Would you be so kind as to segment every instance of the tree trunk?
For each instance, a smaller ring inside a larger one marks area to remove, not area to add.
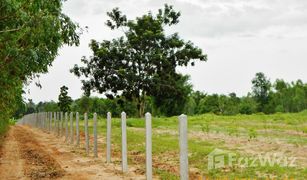
[[[143,92],[141,97],[138,97],[138,106],[137,104],[138,108],[138,114],[140,118],[143,117],[144,117],[145,105],[146,94],[144,93]]]

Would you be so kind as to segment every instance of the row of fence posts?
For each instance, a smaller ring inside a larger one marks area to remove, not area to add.
[[[74,113],[70,112],[68,121],[68,113],[66,112],[63,118],[63,112],[40,112],[42,113],[37,113],[26,115],[18,122],[18,124],[27,125],[45,130],[51,132],[55,133],[59,137],[64,136],[64,129],[65,129],[65,142],[69,142],[70,144],[74,144],[78,147],[80,145],[79,113],[75,112],[76,126],[75,133],[74,135],[74,119],[73,118]],[[178,119],[179,119],[179,137],[180,159],[180,180],[188,180],[188,148],[187,125],[187,115],[180,115]],[[148,180],[152,179],[152,117],[150,113],[145,113],[146,144],[146,177]],[[122,170],[124,173],[128,171],[127,152],[127,140],[126,113],[122,111],[121,116],[122,158]],[[106,150],[106,159],[107,163],[111,163],[111,126],[112,122],[111,118],[111,114],[109,111],[107,114],[107,119]],[[94,113],[93,118],[93,125],[94,145],[93,149],[94,157],[98,157],[97,146],[97,128],[98,124],[97,119],[97,115],[98,114]],[[90,152],[89,143],[88,118],[87,112],[84,116],[85,149],[88,156]],[[68,129],[68,123],[70,124],[70,129]],[[63,129],[63,124],[65,127]],[[75,134],[77,136],[74,138]]]

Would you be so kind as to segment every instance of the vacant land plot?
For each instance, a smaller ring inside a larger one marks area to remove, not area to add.
[[[209,114],[197,116],[192,116],[188,118],[189,133],[189,156],[190,178],[208,177],[213,178],[221,177],[236,178],[284,178],[307,179],[307,112],[292,114],[285,114],[265,115],[261,114],[255,115],[220,116]],[[164,179],[179,179],[179,156],[178,133],[178,121],[176,116],[171,118],[153,118],[153,161],[154,173]],[[145,132],[144,128],[145,124],[143,119],[128,118],[127,122],[128,130],[128,159],[130,164],[139,166],[139,173],[145,173]],[[112,123],[112,145],[113,157],[120,158],[121,142],[120,118],[113,118]],[[212,168],[208,167],[210,156],[217,151],[222,151],[224,156],[224,166],[219,168]],[[104,117],[99,119],[100,151],[105,152],[106,121]],[[235,160],[230,160],[228,156],[230,154],[235,155]],[[261,162],[262,158],[266,158],[267,162]],[[83,129],[81,120],[81,129]],[[114,163],[120,163],[120,160]],[[90,120],[90,128],[92,124]]]

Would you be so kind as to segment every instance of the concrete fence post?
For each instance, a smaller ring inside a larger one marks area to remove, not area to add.
[[[127,172],[128,171],[127,156],[127,140],[126,123],[126,114],[127,113],[123,112],[121,114],[121,120],[122,136],[122,170],[123,172]]]
[[[59,136],[59,123],[60,119],[59,116],[59,112],[56,112],[56,135]]]
[[[187,116],[183,114],[179,116],[179,135],[180,153],[180,179],[183,180],[188,180],[189,176],[188,171],[188,146],[187,127]]]
[[[43,112],[41,112],[41,116],[42,126],[42,130],[46,129],[45,128],[45,113]]]
[[[60,133],[60,120],[61,122],[60,112],[57,112],[57,134],[59,137]]]
[[[79,146],[80,144],[80,140],[79,125],[79,114],[80,113],[76,112],[76,145]]]
[[[50,133],[51,129],[51,125],[52,117],[52,112],[50,112],[48,113],[49,119],[49,127],[48,128]]]
[[[45,113],[43,111],[41,114],[42,128],[44,131],[45,127]]]
[[[72,136],[74,136],[73,131],[73,112],[70,112],[70,144],[71,144],[75,143],[73,141],[74,137]]]
[[[35,113],[35,126],[37,129],[38,125],[38,115],[39,114]]]
[[[56,133],[58,137],[59,134],[59,123],[60,119],[59,112],[57,112],[56,115],[56,128],[57,126]]]
[[[36,128],[39,128],[39,113],[36,113]]]
[[[38,119],[38,128],[41,129],[41,119],[40,115],[41,115],[38,111],[37,115]]]
[[[45,123],[46,119],[45,112],[42,112],[42,115],[43,127],[42,127],[45,131],[45,127],[46,121]]]
[[[48,132],[49,130],[49,112],[47,112],[45,113],[46,119],[46,127],[45,127]]]
[[[147,180],[151,180],[152,178],[152,120],[151,115],[150,113],[146,113],[145,116],[146,135],[146,178]]]
[[[44,130],[47,130],[47,112],[44,112]]]
[[[60,112],[60,127],[59,136],[62,137],[63,135],[63,128],[64,130],[63,126],[64,122],[63,124],[64,120],[63,112]]]
[[[45,112],[45,119],[46,123],[45,128],[48,132],[49,130],[49,112]]]
[[[93,118],[93,126],[94,140],[94,150],[93,148],[94,152],[94,157],[98,157],[97,146],[97,113],[94,113]]]
[[[51,130],[52,126],[52,112],[49,112],[49,133],[50,133],[52,129]]]
[[[85,131],[84,129],[85,135],[85,144],[86,154],[89,155],[89,140],[88,125],[88,117],[86,112],[84,115],[84,125]]]
[[[53,121],[54,123],[53,116],[53,112],[50,112],[50,133],[53,132]]]
[[[107,163],[110,163],[111,161],[111,114],[109,111],[107,114],[107,151],[106,155]]]
[[[44,121],[43,125],[43,129],[46,130],[47,119],[46,112],[43,112],[43,123]]]
[[[65,112],[65,142],[68,142],[68,112]]]
[[[55,135],[57,132],[57,112],[54,112],[54,123],[53,128]]]
[[[42,128],[42,130],[45,130],[45,113],[43,111],[41,114]]]
[[[54,112],[54,132],[56,135],[57,131],[57,112]]]

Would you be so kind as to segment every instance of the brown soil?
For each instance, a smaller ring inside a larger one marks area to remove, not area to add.
[[[9,131],[4,141],[2,149],[3,154],[0,157],[0,179],[79,179],[77,180],[87,179],[146,179],[143,173],[140,174],[136,172],[137,168],[129,166],[129,172],[124,174],[121,171],[121,167],[119,163],[105,164],[104,152],[99,152],[99,158],[86,157],[83,149],[75,147],[64,142],[64,138],[60,138],[54,135],[40,130],[22,126],[13,126]]]

